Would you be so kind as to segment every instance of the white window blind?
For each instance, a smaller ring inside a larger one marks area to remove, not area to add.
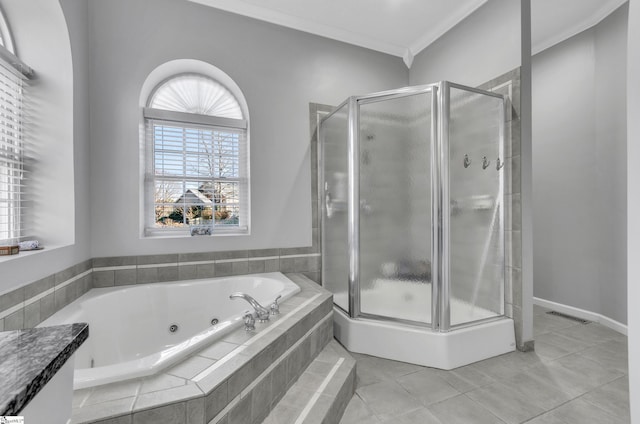
[[[15,243],[27,234],[26,220],[27,200],[24,188],[27,177],[26,161],[28,157],[29,147],[24,137],[25,116],[24,111],[24,94],[23,77],[17,73],[12,65],[0,58],[0,244]]]
[[[242,234],[249,232],[249,192],[247,122],[242,117],[239,104],[229,91],[214,81],[199,75],[186,74],[170,79],[157,88],[149,103],[150,107],[144,109],[147,139],[146,214],[146,235],[157,235],[187,232],[192,235],[207,235],[231,233]]]

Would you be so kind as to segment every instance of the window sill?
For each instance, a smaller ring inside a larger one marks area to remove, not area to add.
[[[250,235],[249,229],[241,230],[233,229],[235,230],[217,230],[214,234],[200,235],[191,235],[189,231],[181,230],[169,230],[147,229],[141,237],[143,239],[174,239],[178,238],[183,239],[205,239],[215,237],[244,236]]]
[[[69,246],[70,245],[49,245],[40,250],[22,251],[15,255],[0,256],[0,264],[6,263],[12,261],[39,255],[48,252]]]

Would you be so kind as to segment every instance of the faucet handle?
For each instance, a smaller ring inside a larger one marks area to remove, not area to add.
[[[252,313],[247,312],[243,317],[245,325],[245,331],[254,331],[255,329],[255,319]]]
[[[274,301],[270,306],[270,314],[273,315],[277,315],[280,313],[278,301],[282,296],[280,295],[278,295]]]

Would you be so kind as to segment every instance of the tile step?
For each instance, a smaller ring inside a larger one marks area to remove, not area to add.
[[[263,422],[263,424],[338,424],[355,390],[356,362],[349,352],[336,341],[332,339],[304,371],[297,380],[284,395]]]

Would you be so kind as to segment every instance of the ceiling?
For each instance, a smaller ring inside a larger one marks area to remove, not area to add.
[[[489,0],[263,0],[189,0],[194,2],[242,15],[378,51],[403,58],[406,65],[410,67],[414,56]],[[532,0],[532,53],[541,51],[596,24],[627,0]]]

